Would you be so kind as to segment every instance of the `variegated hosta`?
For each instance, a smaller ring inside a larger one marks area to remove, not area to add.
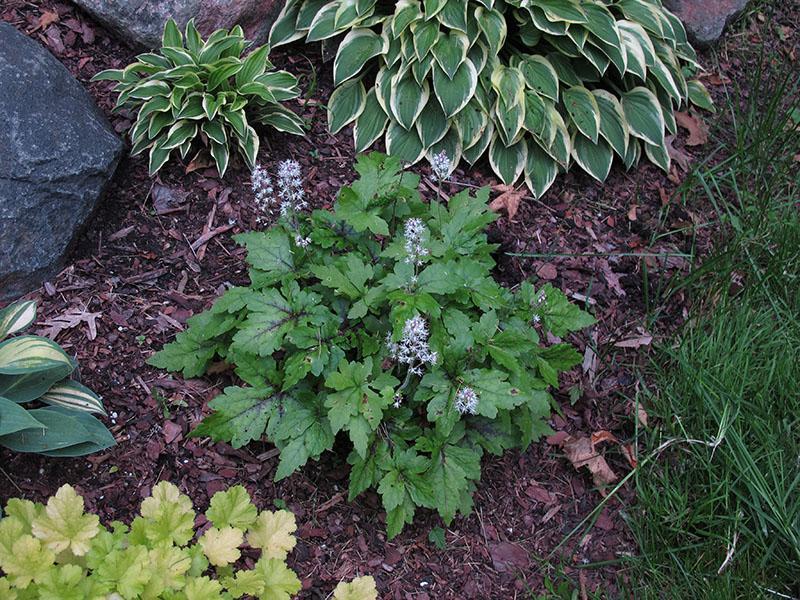
[[[560,171],[568,170],[573,162],[600,181],[608,176],[615,153],[629,169],[644,155],[667,171],[670,159],[665,142],[665,132],[676,133],[673,111],[689,102],[711,110],[711,101],[701,82],[688,80],[698,69],[695,54],[678,19],[654,0],[437,0],[385,2],[374,0],[289,0],[270,34],[273,46],[299,39],[339,44],[334,64],[334,90],[329,103],[329,127],[334,133],[353,121],[356,151],[362,151],[384,135],[388,152],[411,163],[445,150],[455,167],[462,158],[471,165],[487,153],[493,170],[508,185],[523,177],[537,198],[548,189]]]
[[[299,135],[304,133],[302,119],[280,103],[299,96],[297,78],[285,71],[276,71],[268,58],[269,46],[259,47],[242,59],[242,53],[249,46],[239,25],[229,32],[219,29],[204,42],[191,20],[186,26],[184,37],[175,23],[171,18],[165,25],[161,49],[156,53],[140,54],[134,63],[121,70],[105,70],[92,79],[118,81],[115,90],[119,95],[115,109],[127,108],[138,110],[137,120],[130,133],[134,155],[149,149],[149,169],[151,175],[158,171],[176,150],[184,159],[198,136],[204,141],[222,176],[229,165],[230,145],[235,141],[240,153],[250,168],[254,168],[260,138],[249,122],[262,123],[281,131]]]
[[[25,335],[10,338],[0,343],[0,445],[21,452],[35,452],[51,456],[79,456],[102,450],[115,444],[114,438],[101,422],[89,413],[106,414],[100,398],[90,390],[69,377],[76,367],[76,363],[54,342],[44,337]],[[0,340],[26,329],[36,318],[36,305],[31,300],[13,304],[0,311]],[[35,401],[47,404],[44,408],[27,409],[22,406]]]

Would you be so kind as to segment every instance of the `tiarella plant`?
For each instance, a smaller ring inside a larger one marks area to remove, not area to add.
[[[105,449],[115,444],[114,437],[92,413],[106,415],[102,402],[96,394],[70,377],[78,365],[57,344],[46,338],[29,335],[9,337],[29,327],[36,317],[36,305],[32,300],[15,303],[0,311],[0,340],[8,338],[0,344],[0,445],[19,452],[33,452],[53,456],[81,456]],[[24,406],[36,402],[45,405],[31,409]]]
[[[537,289],[528,281],[511,290],[492,279],[494,245],[488,243],[485,229],[496,217],[487,207],[488,191],[458,194],[446,204],[421,200],[418,176],[400,171],[400,160],[376,154],[359,158],[356,168],[361,178],[341,190],[333,211],[298,212],[296,185],[288,181],[272,190],[283,215],[271,230],[238,235],[237,241],[247,246],[251,285],[229,289],[208,311],[190,318],[188,329],[150,359],[151,364],[192,377],[201,375],[218,359],[232,365],[242,384],[228,387],[208,405],[213,411],[193,433],[241,446],[266,437],[282,451],[275,478],[282,479],[332,447],[337,434],[345,434],[351,445],[350,499],[375,486],[382,497],[391,537],[412,521],[417,506],[435,508],[449,524],[457,512],[469,512],[483,452],[499,454],[508,448],[524,448],[550,430],[547,424],[552,400],[547,388],[558,383],[558,374],[581,360],[571,344],[551,341],[593,323],[592,317],[567,301],[565,295],[548,284]],[[293,164],[280,167],[296,173]]]
[[[250,168],[254,166],[259,146],[259,136],[250,123],[260,123],[284,132],[301,135],[305,132],[302,120],[281,103],[299,96],[297,78],[285,71],[276,71],[268,58],[269,46],[259,47],[242,59],[242,54],[249,45],[240,26],[229,31],[217,30],[204,42],[190,20],[183,36],[171,18],[165,25],[161,48],[157,53],[140,54],[134,63],[121,70],[105,70],[92,79],[118,81],[115,90],[119,95],[115,109],[127,108],[138,111],[136,121],[130,132],[134,155],[149,149],[149,168],[151,175],[158,171],[176,150],[185,159],[196,139],[201,139],[213,158],[221,176],[226,172],[233,142]]]
[[[265,600],[288,600],[301,589],[301,582],[286,564],[286,557],[296,544],[294,515],[286,511],[258,511],[244,487],[238,486],[214,494],[205,516],[210,526],[202,532],[195,532],[195,513],[190,499],[171,483],[159,482],[142,504],[140,513],[129,526],[115,520],[107,530],[95,515],[84,513],[84,499],[66,484],[44,505],[20,499],[10,499],[0,523],[0,576],[0,599],[79,600],[156,600],[211,600],[247,597]],[[339,583],[333,595],[334,600],[377,600],[377,593],[373,577],[361,577],[349,583]],[[252,569],[238,568],[244,556],[253,560]]]
[[[449,169],[454,169],[462,158],[471,165],[487,153],[493,170],[509,186],[522,176],[537,198],[551,186],[559,171],[568,170],[573,162],[601,182],[608,176],[615,153],[630,169],[643,155],[668,172],[670,160],[664,133],[677,133],[673,111],[690,103],[711,110],[711,100],[701,82],[692,79],[700,67],[679,20],[656,0],[400,0],[392,3],[375,0],[288,0],[270,35],[273,46],[300,39],[339,45],[333,67],[335,88],[328,105],[329,128],[334,133],[353,121],[356,151],[363,151],[383,136],[389,153],[411,163],[444,150],[452,159]]]

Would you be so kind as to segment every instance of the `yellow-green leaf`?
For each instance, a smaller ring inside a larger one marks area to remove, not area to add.
[[[296,538],[292,535],[297,528],[294,514],[285,510],[281,510],[276,512],[266,511],[260,513],[255,523],[250,529],[247,536],[247,542],[251,547],[262,549],[262,557],[284,559],[296,544]]]
[[[56,494],[48,500],[44,513],[33,520],[32,525],[32,531],[34,536],[43,542],[48,549],[56,553],[69,550],[74,556],[83,556],[89,551],[91,540],[100,532],[99,519],[96,515],[84,514],[84,501],[68,483],[59,488]]]

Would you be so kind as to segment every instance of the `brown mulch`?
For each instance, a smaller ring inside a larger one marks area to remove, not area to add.
[[[118,445],[110,451],[81,459],[59,460],[0,451],[0,504],[17,495],[41,501],[66,482],[74,485],[103,520],[130,520],[154,483],[165,478],[178,484],[203,511],[214,492],[241,482],[262,508],[283,500],[298,517],[300,542],[289,560],[303,581],[303,598],[324,598],[339,580],[366,573],[376,577],[382,598],[409,599],[530,597],[558,567],[586,592],[601,590],[614,597],[626,575],[619,561],[637,550],[622,516],[634,500],[634,490],[627,485],[605,507],[591,530],[562,540],[602,501],[589,472],[573,468],[560,445],[567,433],[578,437],[609,430],[620,442],[599,448],[618,477],[631,471],[629,452],[635,452],[637,368],[647,348],[684,319],[687,299],[677,293],[662,307],[663,294],[672,279],[685,276],[693,256],[702,256],[711,247],[713,212],[706,206],[686,206],[673,194],[687,174],[678,161],[668,176],[647,163],[627,174],[617,167],[603,186],[576,172],[561,177],[542,203],[524,199],[512,221],[502,216],[489,233],[500,244],[498,278],[511,285],[527,278],[550,281],[597,315],[598,325],[572,339],[585,354],[584,365],[565,378],[560,395],[561,411],[550,423],[559,434],[522,451],[486,459],[473,513],[446,528],[447,549],[440,550],[427,540],[429,530],[442,524],[436,516],[423,510],[414,525],[387,543],[379,498],[371,491],[348,503],[345,452],[330,453],[277,485],[271,481],[278,461],[270,443],[253,444],[242,450],[187,437],[225,381],[217,376],[185,382],[145,365],[145,360],[184,327],[187,318],[207,307],[226,285],[247,283],[242,251],[230,238],[235,233],[259,228],[244,166],[237,159],[223,181],[208,167],[186,173],[184,166],[173,162],[151,181],[144,157],[124,159],[98,212],[75,250],[72,265],[29,297],[39,299],[39,330],[48,330],[79,362],[82,381],[103,396]],[[130,115],[111,115],[114,100],[109,84],[88,82],[99,70],[127,65],[136,53],[71,4],[50,0],[4,0],[0,17],[46,46],[85,85],[121,135],[131,126]],[[330,206],[338,189],[353,179],[350,131],[332,137],[325,129],[325,101],[330,91],[330,65],[322,63],[315,47],[298,46],[272,53],[277,65],[302,74],[305,89],[316,87],[314,99],[295,106],[313,125],[303,140],[269,132],[259,157],[266,166],[291,157],[303,165],[309,196],[316,206]],[[702,61],[710,68],[705,81],[720,99],[731,81],[743,82],[749,66],[733,52],[738,46],[762,43],[758,15]],[[797,35],[789,12],[777,16],[774,49],[796,67]],[[497,185],[484,164],[473,172],[456,171],[449,193],[470,185]],[[704,146],[686,146],[688,131],[683,129],[674,147],[690,161],[703,156]],[[44,325],[69,311],[78,316],[75,327]],[[655,332],[645,316],[659,306],[663,319]],[[426,194],[434,194],[426,167],[421,165]],[[87,325],[96,320],[96,336]]]

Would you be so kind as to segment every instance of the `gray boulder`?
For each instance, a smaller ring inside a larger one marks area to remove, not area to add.
[[[62,268],[67,254],[98,202],[115,170],[123,150],[123,145],[89,95],[60,62],[44,48],[6,23],[0,21],[0,250],[0,300],[16,297],[35,288]]]
[[[151,49],[160,45],[164,24],[171,17],[182,27],[193,17],[199,31],[205,37],[218,28],[229,29],[238,24],[242,26],[248,39],[259,45],[267,41],[270,28],[284,4],[283,0],[72,0],[79,6],[131,43]]]
[[[696,46],[701,47],[709,46],[719,40],[725,27],[729,24],[743,12],[747,4],[747,0],[664,0],[664,5],[681,19],[685,26],[690,39]]]

